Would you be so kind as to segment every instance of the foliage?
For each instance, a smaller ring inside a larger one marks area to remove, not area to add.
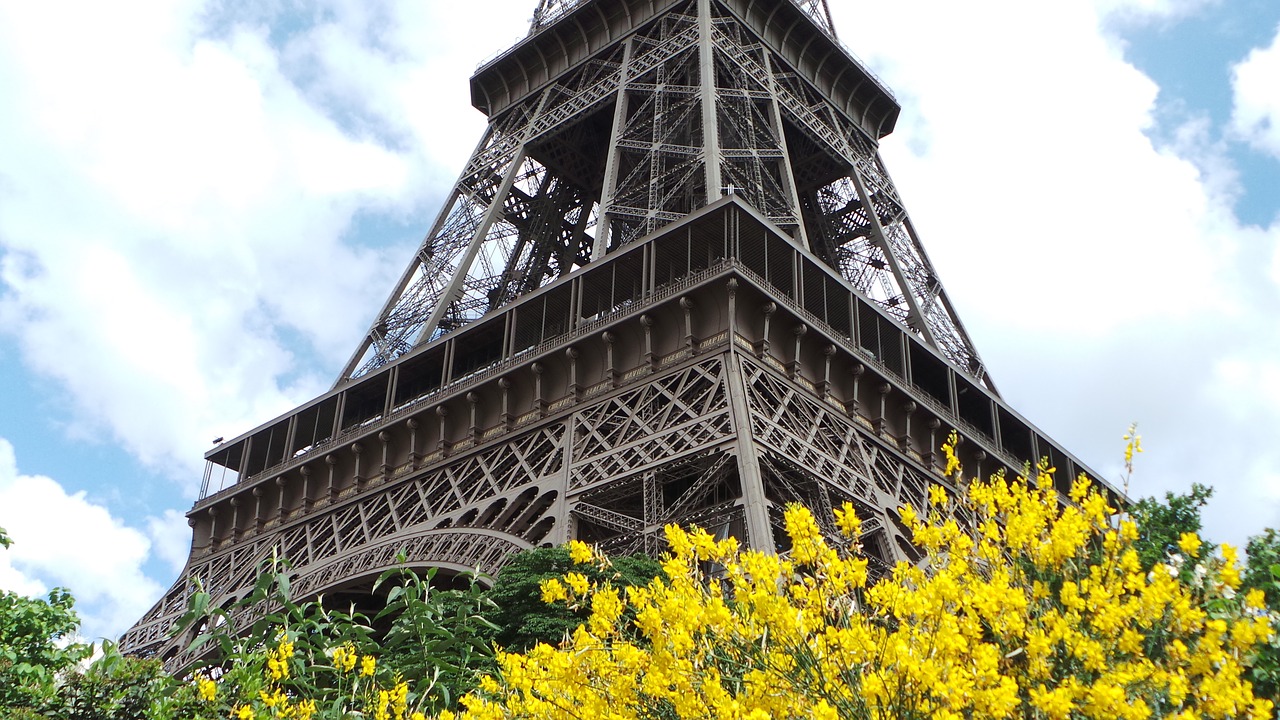
[[[1242,590],[1263,592],[1274,624],[1280,621],[1280,534],[1275,529],[1267,528],[1264,533],[1251,537],[1246,545],[1247,563],[1242,584]],[[1261,647],[1254,665],[1251,669],[1249,677],[1255,683],[1255,692],[1264,697],[1280,698],[1280,634],[1276,634]]]
[[[1166,563],[1178,569],[1181,580],[1185,583],[1195,583],[1204,581],[1198,564],[1184,562],[1186,555],[1180,544],[1189,544],[1191,535],[1197,538],[1201,527],[1201,512],[1214,492],[1213,488],[1194,483],[1189,494],[1167,492],[1163,500],[1151,497],[1140,500],[1133,508],[1133,517],[1139,528],[1138,550],[1142,566],[1149,569],[1158,563]],[[1240,590],[1245,591],[1256,589],[1263,592],[1273,623],[1280,623],[1280,535],[1272,528],[1248,539],[1246,549],[1247,559]],[[1246,676],[1254,685],[1255,694],[1261,697],[1280,698],[1280,633],[1257,647],[1257,654]],[[1197,554],[1211,553],[1215,545],[1201,541]]]
[[[1139,528],[1139,537],[1134,546],[1138,553],[1140,565],[1147,570],[1164,561],[1169,554],[1179,553],[1179,544],[1183,536],[1190,533],[1199,534],[1202,530],[1201,509],[1206,506],[1215,491],[1210,487],[1194,482],[1190,493],[1184,495],[1166,491],[1164,502],[1152,497],[1144,498],[1135,503],[1130,512],[1133,520]],[[1205,544],[1198,552],[1210,553],[1214,547],[1210,544]]]
[[[191,718],[326,718],[371,717],[383,720],[417,717],[455,704],[458,695],[474,686],[478,668],[487,667],[490,652],[480,632],[489,625],[478,614],[488,606],[479,589],[441,591],[430,587],[433,571],[423,576],[404,569],[389,570],[376,581],[375,588],[388,587],[387,606],[374,620],[387,620],[389,628],[381,638],[368,618],[355,610],[343,611],[326,607],[323,601],[294,602],[286,565],[277,561],[267,568],[248,597],[226,610],[209,607],[209,595],[197,592],[179,628],[204,627],[192,646],[196,651],[208,645],[215,651],[185,691],[199,699]],[[249,628],[236,628],[235,619],[241,611],[253,606],[278,608],[257,618]]]
[[[44,598],[29,598],[13,592],[0,590],[0,708],[15,716],[20,710],[38,712],[48,708],[56,699],[60,677],[88,656],[91,650],[90,646],[74,641],[80,620],[74,609],[74,598],[64,588],[55,588]],[[0,547],[9,548],[12,542],[6,532],[0,529]]]
[[[539,643],[557,644],[571,634],[587,617],[587,608],[571,608],[565,605],[542,603],[539,587],[547,580],[562,577],[575,567],[566,548],[535,548],[511,557],[496,576],[492,587],[487,594],[495,606],[489,618],[499,630],[491,637],[498,647],[517,652],[529,650]],[[593,584],[609,583],[617,587],[645,586],[662,572],[660,564],[648,555],[638,554],[612,558],[609,563],[579,569]]]
[[[848,547],[830,547],[807,508],[790,506],[784,518],[793,545],[789,557],[739,549],[734,539],[717,541],[704,531],[667,527],[672,554],[664,561],[665,577],[625,593],[574,572],[543,584],[544,597],[591,607],[589,619],[558,649],[542,643],[525,654],[499,654],[500,676],[481,680],[482,693],[464,699],[467,718],[711,718],[1052,718],[1270,718],[1272,702],[1257,698],[1241,676],[1256,647],[1273,635],[1258,593],[1234,593],[1241,581],[1233,550],[1223,545],[1221,556],[1204,556],[1198,537],[1180,538],[1179,549],[1205,567],[1203,582],[1189,586],[1168,564],[1140,567],[1138,528],[1130,517],[1118,517],[1084,477],[1072,485],[1072,505],[1061,506],[1053,490],[1052,469],[1041,464],[1035,483],[999,477],[970,483],[960,496],[952,497],[941,483],[930,488],[926,519],[909,506],[900,509],[901,519],[927,558],[921,566],[902,562],[885,579],[872,583],[857,544],[861,524],[848,504],[835,513]],[[643,640],[630,639],[623,616],[629,607]],[[948,475],[959,468],[948,443]]]
[[[120,654],[116,645],[108,641],[103,643],[101,656],[85,670],[68,674],[54,706],[46,717],[73,720],[166,720],[196,716],[198,708],[193,692],[185,691],[180,682],[165,672],[161,663],[155,659],[141,659]]]
[[[408,681],[418,695],[433,693],[439,697],[438,706],[449,707],[455,705],[458,698],[475,687],[478,670],[492,668],[492,653],[489,637],[499,629],[487,616],[493,614],[495,607],[487,592],[474,582],[464,590],[441,591],[430,586],[438,570],[431,568],[423,575],[402,567],[385,572],[374,585],[374,591],[389,585],[385,607],[374,620],[391,619],[391,626],[381,639],[381,656],[403,680]]]

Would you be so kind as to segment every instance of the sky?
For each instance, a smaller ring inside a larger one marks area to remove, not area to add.
[[[77,596],[87,638],[115,637],[145,612],[178,575],[190,545],[187,519],[213,438],[237,436],[329,388],[423,236],[484,127],[484,117],[469,107],[467,79],[475,67],[523,37],[535,0],[432,3],[383,0],[254,1],[0,2],[0,412],[0,521],[15,545],[0,556],[0,588],[34,594],[65,585]],[[903,108],[896,132],[881,143],[884,158],[942,281],[1002,394],[1017,410],[1107,478],[1120,483],[1124,432],[1136,421],[1145,449],[1128,489],[1136,498],[1208,483],[1217,490],[1205,516],[1207,538],[1236,544],[1280,521],[1280,7],[1274,0],[1089,0],[1033,4],[1020,0],[829,0],[840,39],[893,89]]]

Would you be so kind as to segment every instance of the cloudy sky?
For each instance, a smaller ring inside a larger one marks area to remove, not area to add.
[[[124,3],[0,2],[0,432],[0,521],[16,542],[0,559],[0,587],[32,594],[63,584],[78,596],[88,636],[117,636],[175,579],[190,543],[184,513],[195,498],[209,441],[251,428],[328,388],[417,244],[484,125],[469,105],[466,80],[473,68],[523,35],[535,0],[442,2],[133,0]],[[1104,475],[1118,479],[1123,432],[1136,420],[1147,447],[1130,491],[1140,496],[1207,482],[1218,490],[1207,516],[1209,537],[1237,543],[1280,520],[1280,7],[1274,0],[1096,0],[1068,3],[829,0],[841,38],[894,89],[904,108],[897,132],[883,144],[888,165],[946,287],[1007,400]]]

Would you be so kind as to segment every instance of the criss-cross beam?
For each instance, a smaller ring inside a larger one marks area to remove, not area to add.
[[[540,30],[477,72],[472,80],[473,102],[490,116],[490,124],[429,233],[339,377],[335,387],[374,371],[417,347],[472,322],[569,273],[644,238],[725,195],[740,196],[910,330],[987,388],[995,390],[923,247],[876,149],[879,138],[891,130],[899,109],[889,92],[835,41],[825,0],[778,3],[761,0],[542,0],[534,25]]]

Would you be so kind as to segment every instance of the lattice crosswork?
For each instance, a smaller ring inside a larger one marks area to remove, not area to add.
[[[640,33],[632,42],[632,53],[638,58],[626,64],[627,82],[623,97],[625,115],[618,118],[619,132],[609,152],[613,153],[612,192],[606,192],[603,205],[611,232],[606,240],[609,249],[625,245],[704,205],[708,198],[704,168],[704,136],[698,43],[698,17],[686,7],[669,13],[649,31]]]
[[[864,428],[756,363],[744,363],[749,401],[752,409],[752,433],[761,443],[792,463],[851,492],[861,502],[882,507],[898,507],[904,503],[923,508],[929,482],[928,476],[914,470],[869,437]]]
[[[595,543],[613,553],[645,552],[656,555],[665,545],[663,530],[666,524],[696,525],[723,536],[733,535],[746,543],[746,528],[739,500],[741,493],[736,456],[720,449],[675,457],[642,472],[617,478],[606,486],[583,494],[572,504],[572,514],[577,519],[577,536]]]
[[[865,522],[864,531],[869,556],[879,552],[880,561],[890,564],[911,554],[889,513],[905,504],[924,510],[931,478],[871,437],[865,428],[759,364],[744,361],[743,365],[753,435],[765,450],[762,461],[768,480],[765,485],[776,505],[793,499],[809,506],[822,521],[829,524],[831,508],[846,500],[852,502]],[[830,535],[837,536],[832,526]]]
[[[899,195],[872,141],[851,121],[843,117],[805,80],[790,73],[777,76],[781,106],[808,136],[803,139],[810,152],[796,154],[809,158],[795,168],[811,248],[856,287],[897,319],[939,349],[952,363],[994,390],[982,361],[958,318],[914,230]],[[822,178],[832,157],[853,167],[853,171],[830,180]]]
[[[465,325],[616,248],[632,243],[727,193],[741,196],[850,280],[853,285],[943,353],[955,365],[991,387],[982,364],[950,304],[877,153],[875,140],[748,28],[716,3],[676,2],[624,40],[604,47],[540,90],[496,115],[429,235],[338,382],[369,372],[420,344]],[[546,0],[539,6],[535,29],[572,10],[579,2]],[[830,20],[824,0],[796,2],[826,30]]]
[[[448,564],[494,572],[509,551],[540,544],[558,521],[551,511],[558,496],[563,465],[563,422],[528,431],[508,441],[406,480],[375,487],[329,509],[317,508],[301,522],[288,525],[279,531],[237,541],[230,549],[204,558],[189,567],[171,590],[121,641],[132,652],[166,644],[169,626],[183,613],[196,584],[217,599],[237,597],[252,587],[261,566],[275,554],[288,560],[299,576],[294,588],[301,594],[319,591],[335,583],[369,574],[368,569],[404,550],[410,563]]]
[[[571,489],[588,488],[655,465],[723,440],[732,432],[724,381],[723,360],[718,357],[662,376],[632,391],[620,395],[578,414],[574,419]]]
[[[859,290],[945,355],[952,363],[994,390],[982,363],[950,303],[877,152],[875,140],[805,77],[720,4],[687,0],[671,3],[659,16],[496,115],[421,248],[338,381],[362,376],[426,341],[459,328],[618,247],[630,244],[725,194],[738,194],[847,278]],[[545,26],[587,0],[543,0],[535,18],[535,29]],[[822,29],[831,29],[825,0],[795,0]]]

